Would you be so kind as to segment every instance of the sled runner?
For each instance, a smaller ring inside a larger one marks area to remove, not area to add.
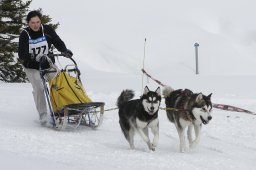
[[[82,83],[80,79],[80,71],[77,66],[77,64],[73,58],[69,58],[72,62],[72,64],[67,65],[63,68],[60,69],[53,64],[49,58],[49,57],[62,56],[64,54],[52,54],[47,57],[42,58],[40,62],[40,69],[39,69],[41,77],[45,90],[45,94],[51,115],[53,128],[61,129],[65,129],[69,127],[76,129],[80,125],[88,126],[92,128],[96,128],[100,126],[103,120],[104,106],[104,102],[93,102],[87,95],[83,87]],[[41,69],[41,63],[43,63],[43,60],[47,60],[50,64],[50,69]],[[47,84],[47,80],[50,80],[48,87]],[[55,77],[52,79],[48,77]]]

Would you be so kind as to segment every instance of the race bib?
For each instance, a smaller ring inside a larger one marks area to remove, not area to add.
[[[32,53],[34,57],[38,56],[39,55],[44,56],[42,55],[47,55],[49,50],[48,48],[48,44],[45,36],[41,36],[43,37],[40,37],[36,39],[29,39],[29,52],[31,55]]]

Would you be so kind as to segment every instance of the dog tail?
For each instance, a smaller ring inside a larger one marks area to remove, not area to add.
[[[128,90],[123,90],[119,97],[118,97],[116,105],[118,106],[119,109],[125,102],[127,102],[133,98],[134,96],[135,95],[133,90],[126,89]]]
[[[162,93],[165,98],[170,96],[170,93],[175,90],[173,88],[169,86],[165,86],[162,92]]]

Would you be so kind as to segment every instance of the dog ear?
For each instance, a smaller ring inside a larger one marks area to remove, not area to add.
[[[144,94],[146,94],[150,91],[148,87],[146,86],[145,86],[143,95]]]
[[[160,87],[158,87],[155,92],[160,96],[161,96],[161,91]]]
[[[212,94],[211,92],[207,97],[209,100],[211,98]]]
[[[198,102],[203,99],[203,94],[201,93],[199,93],[196,98],[196,102]]]

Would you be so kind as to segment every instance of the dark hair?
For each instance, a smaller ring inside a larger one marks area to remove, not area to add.
[[[41,21],[42,13],[41,15],[40,11],[36,10],[33,11],[30,11],[27,16],[26,20],[28,21],[26,22],[29,22],[31,18],[38,16]]]

